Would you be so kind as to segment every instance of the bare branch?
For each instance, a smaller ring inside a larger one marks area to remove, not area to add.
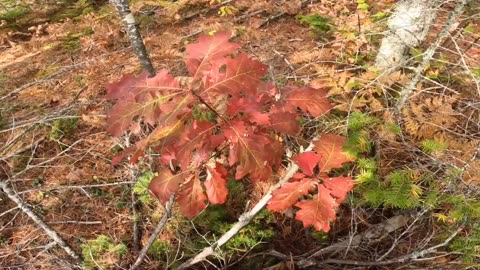
[[[157,238],[165,226],[167,222],[171,215],[173,206],[174,204],[174,200],[175,194],[172,194],[170,198],[165,207],[165,211],[162,217],[154,231],[150,237],[147,243],[143,248],[134,264],[131,266],[130,270],[134,270],[138,268],[140,266],[144,259],[150,247]]]
[[[39,227],[43,229],[48,236],[57,244],[70,256],[77,261],[80,262],[81,260],[79,256],[73,250],[60,236],[56,231],[52,229],[27,205],[23,201],[12,189],[10,189],[5,181],[0,181],[0,187],[12,201],[14,201],[22,211],[30,217]]]

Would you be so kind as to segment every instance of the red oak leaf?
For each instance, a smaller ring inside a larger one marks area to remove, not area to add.
[[[231,33],[225,32],[217,32],[214,36],[202,35],[199,37],[198,42],[186,46],[187,57],[186,58],[186,64],[189,71],[195,80],[207,69],[213,64],[218,61],[224,62],[225,56],[234,53],[240,47],[239,44],[228,42],[231,37]]]
[[[213,135],[210,137],[205,141],[203,143],[193,154],[192,159],[192,163],[191,165],[193,168],[201,166],[202,164],[212,157],[212,152],[220,145],[225,142],[225,136],[222,134],[218,135]]]
[[[355,160],[343,153],[343,146],[346,140],[345,137],[334,134],[330,134],[322,133],[319,141],[314,141],[314,151],[318,153],[321,157],[319,163],[320,173],[327,172],[334,168],[341,168],[344,163],[349,162]]]
[[[206,188],[206,192],[209,200],[212,204],[222,204],[226,201],[228,193],[226,175],[227,177],[227,171],[221,164],[217,163],[214,168],[207,167],[207,178],[204,184]]]
[[[284,210],[290,207],[296,203],[301,195],[307,195],[311,189],[318,180],[309,178],[305,178],[300,181],[292,182],[287,182],[280,188],[273,193],[273,197],[270,199],[267,206],[270,210],[279,212]]]
[[[127,74],[122,77],[118,82],[111,83],[106,86],[107,92],[106,98],[111,100],[118,99],[130,96],[135,96],[137,92],[137,88],[136,85],[140,82],[148,78],[148,73],[143,71],[137,78],[132,74]]]
[[[271,125],[270,123],[270,127],[279,132],[281,132],[290,135],[295,135],[300,131],[300,127],[297,121],[298,116],[296,113],[286,112],[277,112],[269,114]]]
[[[147,137],[139,141],[135,145],[135,150],[130,160],[131,163],[136,163],[140,157],[144,156],[144,153],[149,146],[161,145],[163,146],[167,145],[171,142],[181,134],[184,127],[184,124],[182,120],[178,120],[177,122],[171,123],[167,125],[159,126],[152,131]]]
[[[249,59],[248,54],[242,53],[235,58],[226,60],[226,71],[224,73],[219,70],[216,72],[211,72],[207,77],[205,90],[200,94],[204,95],[209,93],[207,92],[215,92],[225,94],[229,94],[235,97],[242,95],[248,96],[249,95],[255,95],[257,91],[256,87],[260,84],[260,78],[266,74],[267,70],[267,66],[258,61]]]
[[[173,175],[169,169],[165,168],[161,168],[156,177],[151,180],[149,187],[150,191],[163,203],[166,203],[169,199],[172,193],[176,192],[178,189],[180,184],[183,183],[187,174],[183,173]]]
[[[300,168],[305,174],[309,176],[313,175],[313,170],[320,160],[321,159],[320,155],[310,151],[311,152],[306,152],[302,153],[299,155],[292,158],[290,160],[295,161]]]
[[[250,132],[248,131],[244,121],[239,120],[235,120],[230,122],[230,126],[223,129],[223,131],[228,140],[233,143],[237,143],[240,137],[247,137]]]
[[[330,195],[330,191],[322,185],[318,185],[318,193],[310,200],[303,200],[294,205],[300,209],[296,214],[296,219],[303,222],[304,227],[309,227],[307,226],[313,225],[317,231],[323,230],[324,232],[328,232],[330,229],[330,221],[336,220],[335,210],[337,209],[338,205],[334,198]]]
[[[188,170],[190,164],[192,160],[192,156],[197,150],[201,148],[210,143],[210,138],[213,134],[215,126],[211,123],[206,121],[194,121],[183,133],[178,143],[174,147],[175,151],[175,155],[180,164],[182,170]],[[214,149],[216,147],[222,142],[215,142],[216,144],[213,148],[209,147],[210,153],[207,153],[208,156]]]
[[[107,88],[108,90],[107,98],[114,99],[120,99],[108,114],[107,125],[107,131],[115,136],[121,136],[129,127],[134,118],[141,117],[145,123],[152,125],[163,120],[167,123],[176,120],[175,117],[190,110],[185,105],[191,97],[185,93],[185,89],[180,88],[179,84],[172,75],[165,70],[160,70],[155,77],[149,78],[143,74],[138,77],[127,75],[117,83],[110,84]],[[175,111],[170,107],[162,108],[170,101],[175,100]],[[184,102],[177,102],[180,100],[184,100]],[[162,110],[164,115],[161,118]]]
[[[277,141],[266,134],[256,134],[247,130],[244,123],[240,121],[231,122],[231,126],[225,127],[223,129],[226,136],[230,141],[229,161],[229,165],[232,166],[238,163],[235,176],[236,180],[240,179],[249,174],[250,179],[254,182],[268,179],[271,175],[274,167],[279,166],[284,152],[282,145]]]
[[[135,101],[127,100],[120,100],[113,106],[111,110],[108,114],[107,123],[107,132],[114,136],[120,136],[128,129],[131,124],[133,120],[140,112],[141,108],[141,104],[136,103]]]
[[[323,185],[331,191],[331,194],[337,198],[336,202],[340,203],[345,200],[346,196],[347,193],[353,189],[353,180],[351,177],[347,177],[339,176],[341,177],[328,178],[324,179],[323,184]]]
[[[333,106],[328,100],[327,95],[328,91],[325,89],[316,89],[308,87],[300,87],[288,86],[283,90],[282,95],[284,103],[284,109],[291,112],[295,112],[296,107],[300,108],[304,112],[306,112],[315,117],[319,117],[323,115],[329,114],[329,113]]]
[[[182,190],[179,192],[177,201],[179,205],[180,212],[181,212],[187,217],[191,219],[200,213],[206,206],[205,200],[207,199],[204,193],[198,175],[194,175],[184,186]]]
[[[268,103],[271,103],[271,98],[265,94],[260,94],[258,95],[249,95],[246,97],[235,97],[230,99],[228,103],[227,110],[228,114],[233,117],[241,113],[245,119],[252,123],[255,123],[259,125],[270,125],[270,119],[268,113],[262,113],[266,110]]]
[[[305,174],[301,173],[296,173],[287,181],[289,182],[293,182],[303,180],[301,179],[305,178]]]

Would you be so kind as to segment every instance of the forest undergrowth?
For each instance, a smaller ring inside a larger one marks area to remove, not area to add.
[[[0,189],[0,269],[131,269],[145,246],[149,248],[137,269],[178,269],[228,232],[243,213],[251,211],[297,161],[304,175],[283,185],[293,185],[314,177],[351,179],[352,187],[345,187],[346,196],[335,194],[334,212],[320,228],[298,215],[301,203],[320,197],[315,190],[300,191],[289,205],[276,197],[227,242],[189,269],[480,269],[480,4],[471,0],[456,14],[457,1],[441,1],[436,8],[436,17],[424,41],[406,52],[408,60],[400,67],[385,71],[374,65],[396,1],[340,1],[165,0],[129,1],[156,72],[168,69],[173,84],[183,87],[192,83],[188,58],[202,40],[228,34],[227,39],[243,53],[224,61],[233,61],[244,56],[261,70],[257,83],[267,83],[287,97],[299,89],[322,89],[322,97],[311,98],[327,107],[326,112],[296,104],[284,107],[290,111],[272,120],[278,92],[255,92],[256,96],[268,97],[268,108],[256,114],[246,110],[233,117],[259,126],[266,114],[277,126],[261,139],[272,154],[280,143],[290,156],[264,157],[276,164],[267,178],[259,167],[235,174],[233,167],[242,160],[228,161],[228,145],[216,155],[217,168],[196,156],[192,189],[198,184],[205,205],[188,207],[181,203],[169,208],[170,193],[150,187],[156,178],[175,171],[168,153],[149,144],[154,125],[147,122],[112,124],[112,113],[118,101],[112,101],[112,83],[119,82],[125,74],[141,74],[141,68],[115,8],[106,1],[73,0],[53,1],[7,1],[0,2]],[[339,138],[342,161],[326,170],[314,162],[311,173],[295,158],[318,138],[328,141],[326,133]],[[207,125],[217,136],[220,129],[231,140],[221,112],[229,112],[228,104],[225,100],[212,108],[196,104],[189,115],[196,123],[178,131],[186,136]],[[218,192],[213,200],[210,188],[203,196],[203,187],[212,176],[224,175],[227,193]],[[143,157],[136,163],[127,162],[133,146]],[[28,209],[59,238],[53,237],[23,209]],[[162,232],[149,243],[149,237],[163,223]],[[185,161],[200,150],[191,148],[184,156]],[[403,93],[409,93],[406,102],[399,102]],[[194,84],[188,93],[203,89]],[[324,180],[317,190],[329,188]]]

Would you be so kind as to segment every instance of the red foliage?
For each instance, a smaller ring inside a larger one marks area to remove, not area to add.
[[[185,62],[191,79],[186,86],[182,86],[177,79],[166,70],[160,70],[155,77],[150,78],[144,73],[139,76],[126,75],[119,81],[108,86],[107,98],[116,101],[108,116],[108,132],[117,137],[128,131],[137,134],[145,127],[150,133],[114,159],[115,164],[128,155],[131,162],[136,162],[150,149],[160,155],[158,176],[151,181],[150,189],[160,201],[166,202],[173,193],[177,193],[180,209],[189,219],[195,216],[206,206],[207,196],[211,204],[220,204],[226,201],[228,193],[226,185],[229,171],[234,170],[234,176],[237,181],[247,176],[253,183],[269,179],[280,166],[285,150],[277,134],[296,135],[301,130],[298,121],[301,112],[316,117],[329,113],[332,107],[327,98],[327,90],[304,87],[287,86],[280,90],[271,83],[260,81],[267,72],[267,66],[243,53],[237,53],[240,46],[229,41],[231,34],[222,32],[212,36],[201,36],[198,42],[186,46]],[[315,153],[305,154],[296,159],[305,174],[312,175],[315,164],[320,164],[321,173],[337,167],[349,159],[339,152],[344,141],[326,133],[321,139],[327,142],[325,147],[320,143],[316,146]],[[308,194],[315,183],[320,181],[316,178],[307,178],[302,174],[297,174],[297,178],[277,191],[269,206],[271,210],[279,211],[292,206],[300,196]],[[341,189],[336,190],[333,182],[323,187],[339,200],[344,197],[343,192],[348,190],[348,185],[338,180]],[[218,157],[228,161],[228,165],[218,163],[213,167],[206,166]],[[307,207],[302,206],[299,213]]]
[[[209,201],[213,204],[221,204],[225,203],[228,194],[227,183],[226,178],[228,174],[227,170],[220,164],[218,162],[214,168],[207,167],[208,177],[204,183]]]
[[[305,174],[310,176],[314,174],[313,170],[317,165],[321,158],[321,156],[313,152],[304,152],[297,156],[292,158],[292,161],[295,161]]]
[[[334,168],[341,168],[344,163],[352,161],[354,159],[348,156],[343,153],[343,146],[347,138],[334,134],[327,134],[323,133],[321,136],[321,140],[314,142],[314,150],[321,156],[319,163],[320,172],[328,172]]]
[[[324,168],[328,167],[333,168],[341,167],[342,164],[350,160],[343,152],[343,141],[341,145],[337,143],[343,140],[343,137],[335,135],[327,136],[323,134],[320,140],[312,142],[315,144],[314,150],[319,150],[319,153],[311,152],[305,152],[291,159],[296,162],[302,170],[304,174],[297,174],[287,183],[273,193],[273,196],[268,203],[268,208],[273,211],[282,211],[294,205],[301,209],[296,214],[296,219],[303,222],[305,227],[312,225],[318,230],[323,230],[327,233],[330,229],[329,221],[336,219],[335,212],[341,202],[344,201],[348,192],[353,189],[353,180],[349,177],[327,177]],[[314,196],[312,200],[301,200],[297,203],[300,196],[309,194],[311,189],[314,185],[318,185],[318,193]],[[312,178],[305,175],[312,176],[318,164],[320,173]]]

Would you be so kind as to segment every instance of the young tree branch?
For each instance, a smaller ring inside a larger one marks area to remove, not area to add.
[[[269,190],[251,210],[243,213],[239,218],[237,222],[224,234],[215,242],[210,246],[205,248],[193,258],[192,258],[180,265],[178,269],[186,269],[196,264],[205,260],[209,256],[214,254],[216,249],[220,248],[232,238],[243,228],[248,225],[259,212],[265,207],[268,202],[272,197],[272,193],[279,188],[291,178],[299,169],[298,165],[293,162],[291,162],[284,176],[280,180],[279,182],[272,186]],[[309,143],[311,144],[304,150],[304,152],[313,150],[313,143]]]
[[[135,262],[131,267],[130,270],[134,270],[138,268],[140,266],[144,259],[148,251],[151,246],[163,229],[171,215],[173,206],[174,204],[174,200],[175,194],[172,194],[170,198],[165,207],[165,211],[161,219],[157,225],[154,231],[150,237],[147,243],[142,249],[139,254]]]
[[[64,250],[67,254],[78,262],[81,262],[80,256],[76,254],[76,253],[60,236],[56,231],[52,229],[26,204],[23,201],[7,184],[5,181],[0,181],[0,187],[3,191],[12,201],[16,203],[19,208],[33,220],[36,224],[38,226],[57,244]]]

